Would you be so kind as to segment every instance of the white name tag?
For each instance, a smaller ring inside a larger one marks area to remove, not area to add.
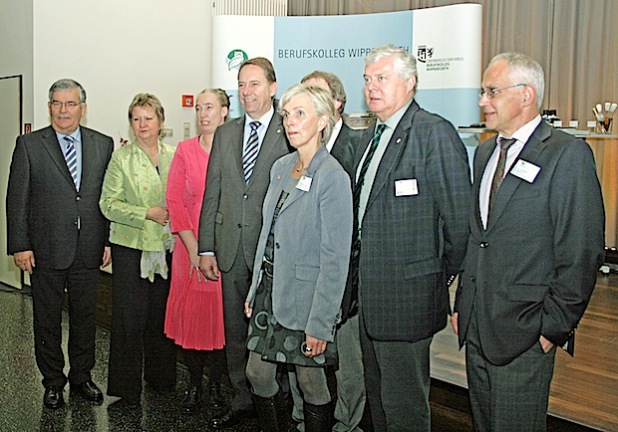
[[[510,171],[511,174],[528,182],[533,183],[541,169],[542,168],[524,160],[520,159]]]
[[[302,176],[299,180],[297,184],[296,188],[306,192],[308,192],[310,189],[312,181],[312,177]]]
[[[418,195],[418,188],[417,179],[407,179],[403,180],[399,180],[395,181],[395,196],[413,196]]]

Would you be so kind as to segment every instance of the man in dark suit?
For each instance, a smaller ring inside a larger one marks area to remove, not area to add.
[[[468,232],[468,204],[470,188],[469,166],[465,148],[453,126],[444,119],[421,109],[414,99],[417,80],[416,59],[406,51],[392,46],[375,48],[365,59],[365,96],[368,107],[377,117],[377,123],[369,126],[356,157],[354,172],[356,181],[354,193],[358,232],[354,248],[358,257],[360,323],[367,394],[375,431],[430,430],[429,388],[430,384],[429,348],[434,334],[446,326],[449,309],[448,284],[457,273],[464,255]]]
[[[603,261],[604,229],[604,210],[592,152],[586,142],[549,126],[540,117],[544,88],[543,69],[534,59],[520,53],[504,53],[493,58],[484,74],[479,105],[483,110],[488,128],[498,132],[498,137],[489,139],[477,149],[474,159],[474,183],[470,213],[470,236],[452,321],[461,346],[465,341],[468,384],[475,431],[545,431],[547,406],[556,346],[562,346],[572,353],[574,331],[586,308],[595,284],[597,271]]]
[[[243,313],[244,303],[250,286],[256,247],[262,223],[262,206],[269,182],[270,169],[275,160],[290,151],[279,114],[274,111],[273,98],[277,90],[276,76],[271,62],[264,58],[254,58],[242,63],[238,75],[238,91],[240,100],[246,114],[219,127],[215,134],[209,162],[206,187],[200,221],[199,233],[200,269],[208,279],[217,280],[221,271],[223,295],[227,361],[230,380],[236,393],[228,410],[220,416],[215,416],[211,421],[211,427],[221,429],[235,425],[253,413],[250,392],[245,374],[247,356],[246,343],[248,321]]]
[[[61,319],[65,289],[69,296],[69,353],[70,371],[68,377],[72,392],[95,402],[103,401],[103,394],[92,380],[91,372],[95,362],[95,327],[96,295],[99,282],[99,266],[108,264],[111,260],[110,248],[106,246],[108,234],[108,223],[101,213],[98,206],[104,174],[113,150],[113,142],[111,138],[80,125],[80,120],[86,112],[86,93],[79,83],[69,79],[61,79],[50,87],[48,105],[52,125],[29,134],[18,137],[11,164],[7,194],[7,224],[8,252],[14,256],[15,265],[30,273],[34,315],[35,355],[45,386],[44,405],[49,408],[58,408],[64,404],[63,389],[68,379],[64,372],[64,359],[61,343],[62,336]]]
[[[337,331],[337,347],[339,364],[335,372],[337,388],[337,398],[334,414],[337,423],[333,426],[333,432],[363,432],[359,425],[363,416],[366,401],[365,384],[363,378],[363,366],[359,330],[359,319],[355,309],[351,314],[347,308],[342,322]],[[332,94],[335,107],[335,125],[329,141],[325,144],[327,148],[353,179],[353,168],[355,155],[359,144],[362,133],[352,129],[343,122],[342,115],[344,111],[347,98],[344,87],[341,81],[335,74],[321,71],[314,71],[302,78],[301,83],[324,88]],[[295,385],[291,385],[295,406],[293,414],[293,418],[299,422],[303,422],[302,401]],[[290,377],[295,376],[290,372]]]

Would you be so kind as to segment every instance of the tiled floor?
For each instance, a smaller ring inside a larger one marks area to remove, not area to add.
[[[84,432],[107,431],[208,431],[207,424],[211,414],[204,405],[194,415],[188,416],[180,413],[179,406],[188,377],[187,371],[180,365],[178,373],[177,395],[162,396],[145,386],[141,410],[125,412],[107,408],[117,398],[107,397],[101,405],[97,406],[78,398],[71,398],[68,385],[64,392],[66,406],[57,410],[50,410],[43,407],[42,399],[44,390],[41,384],[42,377],[35,364],[32,323],[32,302],[30,297],[12,289],[0,287],[0,315],[2,322],[0,326],[0,432],[45,431],[67,431]],[[109,339],[109,333],[98,327],[97,332],[97,361],[93,374],[93,379],[105,393]],[[249,421],[233,431],[257,431],[256,421]],[[68,320],[65,313],[63,325],[65,348],[68,330]],[[290,419],[289,426],[293,426]]]

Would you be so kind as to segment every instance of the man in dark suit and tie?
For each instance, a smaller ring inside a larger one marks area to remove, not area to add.
[[[99,282],[99,267],[107,265],[111,260],[110,248],[106,245],[109,227],[98,206],[104,174],[113,150],[113,139],[79,124],[86,111],[86,93],[80,84],[70,79],[63,79],[54,83],[49,90],[49,112],[52,126],[18,137],[11,164],[7,194],[7,224],[8,252],[13,255],[16,266],[30,274],[34,315],[35,352],[37,364],[43,376],[44,393],[44,406],[57,409],[63,405],[63,388],[68,380],[64,372],[64,357],[61,345],[62,339],[61,319],[65,289],[69,297],[69,355],[70,369],[68,377],[72,392],[95,402],[103,401],[103,394],[92,380],[91,371],[95,363],[95,329],[96,295]]]
[[[444,119],[421,109],[414,99],[417,81],[416,59],[406,51],[392,46],[383,46],[373,50],[365,59],[365,96],[368,107],[377,116],[377,122],[369,126],[356,157],[354,201],[358,232],[355,237],[353,258],[358,254],[359,299],[361,336],[368,401],[375,431],[430,431],[429,389],[430,385],[429,349],[434,334],[446,326],[449,309],[448,283],[458,272],[464,256],[468,232],[468,206],[470,187],[469,166],[465,148],[453,126]]]
[[[208,279],[215,280],[222,276],[227,365],[231,383],[236,393],[227,412],[211,419],[211,428],[222,429],[235,425],[253,413],[250,391],[245,374],[247,357],[246,342],[248,322],[243,311],[245,301],[251,281],[255,253],[262,222],[262,206],[269,182],[270,167],[277,159],[290,151],[280,115],[273,108],[273,99],[277,90],[275,71],[270,61],[264,58],[253,58],[240,65],[238,76],[238,95],[246,114],[219,127],[215,134],[209,162],[206,186],[200,220],[199,235],[200,269]]]
[[[466,367],[473,420],[477,431],[544,431],[556,346],[563,347],[572,354],[574,332],[585,310],[595,285],[597,271],[603,261],[604,229],[604,209],[592,151],[586,142],[549,126],[539,115],[544,93],[544,76],[542,68],[534,59],[520,53],[504,53],[493,58],[484,74],[479,105],[484,112],[487,127],[498,132],[498,136],[488,140],[478,147],[474,159],[474,183],[470,213],[470,237],[457,295],[452,323],[461,345],[466,344]]]

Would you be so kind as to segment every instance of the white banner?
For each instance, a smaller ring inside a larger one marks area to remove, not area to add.
[[[451,6],[390,13],[340,16],[288,17],[218,16],[213,18],[213,85],[224,89],[233,96],[230,116],[235,117],[243,113],[237,95],[237,74],[240,63],[248,58],[262,56],[271,60],[275,68],[279,88],[277,97],[307,74],[315,70],[329,71],[338,75],[344,84],[348,98],[346,109],[347,114],[362,114],[367,112],[363,94],[364,57],[373,48],[387,44],[403,47],[417,57],[419,78],[416,99],[423,108],[441,114],[457,127],[479,122],[478,94],[481,78],[481,52],[482,6],[477,4],[463,4]]]

